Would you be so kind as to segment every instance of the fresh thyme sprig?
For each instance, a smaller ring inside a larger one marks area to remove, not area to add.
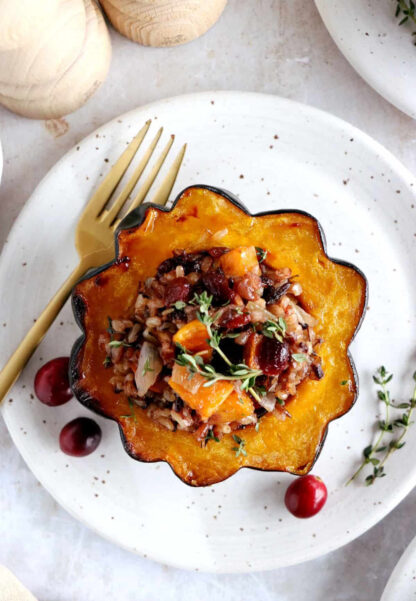
[[[129,414],[119,416],[122,418],[132,418],[136,424],[137,422],[137,417],[135,411],[136,404],[134,402],[131,398],[132,397],[128,397],[128,402],[131,413]]]
[[[246,453],[245,447],[246,441],[234,433],[232,437],[235,442],[236,442],[238,446],[234,447],[232,447],[232,449],[235,453],[236,457],[239,457],[241,453],[242,455],[247,456],[247,451]]]
[[[229,374],[222,374],[216,371],[212,365],[205,365],[201,357],[196,355],[190,355],[182,346],[181,353],[176,361],[183,366],[185,361],[190,369],[196,371],[201,375],[207,378],[208,382],[203,385],[205,387],[213,385],[217,380],[242,380],[241,389],[247,391],[258,401],[260,400],[256,392],[253,388],[257,377],[262,375],[263,371],[252,369],[243,363],[234,365],[220,347],[220,343],[223,337],[219,331],[213,331],[212,327],[218,317],[218,312],[211,316],[209,312],[212,304],[213,296],[204,291],[200,294],[196,294],[190,303],[200,306],[196,316],[200,322],[204,324],[207,330],[209,344],[221,357],[228,366]]]
[[[218,332],[213,332],[212,327],[211,328],[217,317],[218,313],[213,316],[209,314],[213,298],[213,295],[208,295],[206,291],[205,291],[200,294],[195,294],[191,302],[191,304],[199,305],[199,310],[197,313],[198,320],[205,325],[208,335],[208,343],[222,358],[230,367],[232,363],[224,353],[220,347],[220,342],[222,338],[221,334]]]
[[[277,321],[268,320],[264,324],[262,329],[262,333],[267,337],[271,338],[275,337],[279,342],[283,342],[283,340],[286,334],[287,325],[285,320],[280,316]]]
[[[121,346],[126,347],[131,347],[135,345],[126,342],[124,341],[112,340],[109,342],[109,346],[112,348],[117,348]]]
[[[220,442],[220,440],[214,433],[213,428],[209,428],[208,432],[204,439],[205,445],[210,441],[208,440],[212,440],[218,443]]]
[[[230,374],[225,374],[218,372],[211,364],[205,364],[201,356],[197,354],[195,355],[190,354],[183,346],[177,344],[180,352],[176,359],[176,363],[180,365],[188,368],[191,373],[197,373],[207,379],[207,382],[202,385],[205,387],[213,386],[218,380],[242,381],[241,389],[245,390],[249,390],[254,384],[256,377],[262,374],[262,370],[254,370],[243,364],[230,364],[229,369]]]
[[[416,25],[416,5],[413,0],[409,0],[409,3],[405,0],[395,0],[396,4],[396,10],[395,14],[396,18],[400,18],[399,26],[403,25],[411,21]],[[412,35],[416,36],[416,30]],[[415,42],[416,46],[416,40]]]
[[[256,248],[257,258],[259,263],[262,263],[265,259],[268,253],[268,251],[260,247],[254,247]]]
[[[385,404],[385,419],[379,421],[380,434],[377,438],[375,443],[368,446],[363,450],[364,459],[359,467],[347,483],[348,484],[354,480],[368,464],[373,466],[373,473],[368,475],[365,480],[366,485],[372,485],[376,479],[386,476],[384,468],[386,462],[393,452],[403,447],[405,443],[403,440],[409,427],[413,423],[411,420],[413,410],[416,406],[416,384],[414,386],[412,397],[408,402],[397,404],[393,403],[387,384],[392,380],[393,376],[382,365],[373,377],[374,382],[380,386],[377,392],[378,399]],[[390,418],[390,408],[396,410],[405,409],[401,416],[393,419]],[[391,438],[388,442],[385,439],[386,435],[394,433],[395,429],[401,430],[400,436]],[[384,453],[381,459],[376,458],[376,453]],[[413,379],[416,383],[416,371],[413,375]]]

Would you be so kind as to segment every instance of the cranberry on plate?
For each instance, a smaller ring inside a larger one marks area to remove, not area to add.
[[[287,508],[295,517],[302,518],[309,518],[317,514],[323,507],[327,499],[327,489],[324,483],[319,477],[311,475],[307,475],[298,478],[289,485],[285,495],[285,504]]]
[[[66,424],[61,431],[59,438],[60,449],[65,453],[72,456],[81,457],[91,454],[98,446],[102,437],[101,429],[95,421],[89,418],[83,417],[79,417]]]
[[[44,364],[38,371],[35,377],[34,387],[36,395],[41,402],[49,406],[59,406],[69,401],[73,395],[70,387],[68,373],[69,361],[69,357],[59,357]]]

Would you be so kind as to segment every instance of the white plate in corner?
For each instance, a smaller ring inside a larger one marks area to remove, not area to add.
[[[340,547],[366,531],[393,509],[416,484],[416,430],[410,429],[407,445],[388,462],[388,475],[369,488],[360,483],[343,486],[359,463],[362,449],[370,442],[378,409],[370,374],[383,363],[401,380],[393,380],[393,391],[408,397],[412,370],[408,363],[415,349],[416,303],[416,186],[411,174],[387,150],[359,130],[327,113],[274,96],[233,92],[213,92],[172,98],[139,108],[99,128],[58,162],[36,189],[15,224],[0,260],[0,289],[9,293],[0,295],[0,324],[6,323],[0,347],[1,364],[33,320],[75,263],[73,235],[77,217],[101,176],[148,117],[153,119],[152,132],[164,124],[166,137],[175,132],[177,147],[188,141],[188,151],[173,193],[191,184],[204,183],[234,191],[252,212],[276,208],[303,209],[318,217],[326,234],[329,255],[355,263],[369,277],[370,309],[351,349],[361,380],[360,396],[352,411],[330,425],[327,440],[313,472],[325,479],[330,495],[324,510],[311,520],[297,520],[287,513],[282,499],[292,476],[244,469],[221,484],[196,490],[180,482],[166,464],[146,464],[133,461],[123,450],[115,423],[94,416],[103,428],[103,440],[96,453],[81,459],[66,457],[58,449],[58,433],[67,420],[90,413],[74,400],[60,407],[49,408],[31,398],[34,374],[44,361],[68,353],[79,333],[68,305],[43,342],[2,408],[3,416],[18,449],[37,478],[64,508],[99,534],[132,551],[161,562],[183,568],[217,572],[249,572],[297,564]],[[400,318],[392,324],[392,314],[399,308]]]
[[[0,184],[1,184],[3,168],[3,153],[2,149],[1,140],[0,141]]]
[[[380,601],[416,601],[416,537],[409,545],[401,557],[394,569],[389,579]]]
[[[411,117],[416,118],[416,49],[413,44],[415,39],[412,33],[416,28],[410,24],[399,26],[399,19],[395,18],[396,1],[391,0],[315,0],[316,5],[329,32],[343,54],[365,81],[387,100]]]

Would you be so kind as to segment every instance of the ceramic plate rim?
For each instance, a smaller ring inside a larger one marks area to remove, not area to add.
[[[384,590],[381,597],[380,601],[393,601],[398,597],[393,597],[398,591],[400,594],[400,590],[396,589],[398,582],[400,582],[401,574],[404,569],[411,558],[416,555],[416,538],[415,536],[408,545],[400,557],[393,570],[388,580]]]
[[[337,30],[328,22],[324,15],[324,4],[325,0],[315,0],[315,4],[322,20],[326,28],[337,47],[352,67],[358,74],[370,87],[391,104],[410,117],[416,119],[416,106],[412,107],[406,102],[403,101],[400,96],[395,93],[394,87],[389,87],[383,80],[377,79],[373,73],[371,68],[367,66],[366,61],[359,61],[355,58],[351,49],[349,49],[347,42],[339,35]],[[393,25],[396,25],[393,21]]]
[[[14,237],[20,225],[30,211],[32,198],[38,190],[46,185],[61,164],[71,160],[79,144],[95,137],[98,133],[115,124],[118,119],[128,120],[131,116],[146,112],[150,109],[155,110],[168,103],[191,99],[244,97],[253,101],[267,99],[281,105],[283,109],[287,106],[294,107],[307,112],[313,120],[318,120],[350,134],[371,152],[387,163],[409,193],[416,198],[416,190],[410,183],[415,181],[411,173],[391,152],[369,135],[342,119],[323,110],[285,98],[269,94],[233,91],[209,91],[175,96],[147,104],[120,115],[100,126],[84,138],[57,161],[42,179],[29,197],[14,223],[8,237]],[[303,553],[285,563],[276,564],[271,556],[269,563],[260,569],[267,570],[298,564],[319,557],[343,546],[363,534],[393,510],[416,485],[416,464],[408,478],[399,485],[386,504],[375,507],[366,522],[357,526],[351,525],[349,530],[329,544],[324,541],[312,549],[305,549]],[[49,484],[45,485],[39,476],[35,461],[19,448],[4,411],[5,404],[1,404],[0,409],[9,432],[19,452],[30,470],[46,490],[69,514],[105,539],[138,555],[181,569],[196,569],[185,561],[168,559],[161,553],[146,554],[144,550],[140,550],[122,542],[114,536],[93,526],[75,512],[58,491]],[[223,570],[219,565],[208,567],[204,566],[200,571],[216,573],[245,573],[259,571],[260,568],[252,568],[242,565],[241,569]],[[0,256],[0,265],[3,257],[4,248]]]

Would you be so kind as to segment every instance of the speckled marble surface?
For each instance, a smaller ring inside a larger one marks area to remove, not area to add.
[[[171,49],[152,49],[139,47],[113,33],[113,61],[108,80],[89,103],[76,113],[58,122],[29,121],[0,109],[0,133],[4,154],[4,171],[0,191],[0,244],[4,243],[14,219],[35,186],[52,165],[75,143],[102,123],[134,107],[165,97],[188,92],[217,89],[239,89],[277,94],[305,102],[333,113],[361,128],[386,146],[413,172],[416,168],[416,123],[383,100],[358,77],[336,48],[324,27],[311,0],[258,0],[254,2],[230,0],[225,13],[214,29],[190,45]],[[39,485],[23,463],[4,426],[0,420],[0,562],[10,568],[41,601],[93,600],[97,598],[135,600],[208,599],[213,597],[228,601],[258,598],[282,601],[317,601],[326,598],[336,601],[378,601],[393,567],[416,532],[414,513],[416,493],[412,493],[394,512],[360,539],[325,557],[296,567],[244,576],[211,575],[188,573],[138,558],[106,542],[72,519]]]

